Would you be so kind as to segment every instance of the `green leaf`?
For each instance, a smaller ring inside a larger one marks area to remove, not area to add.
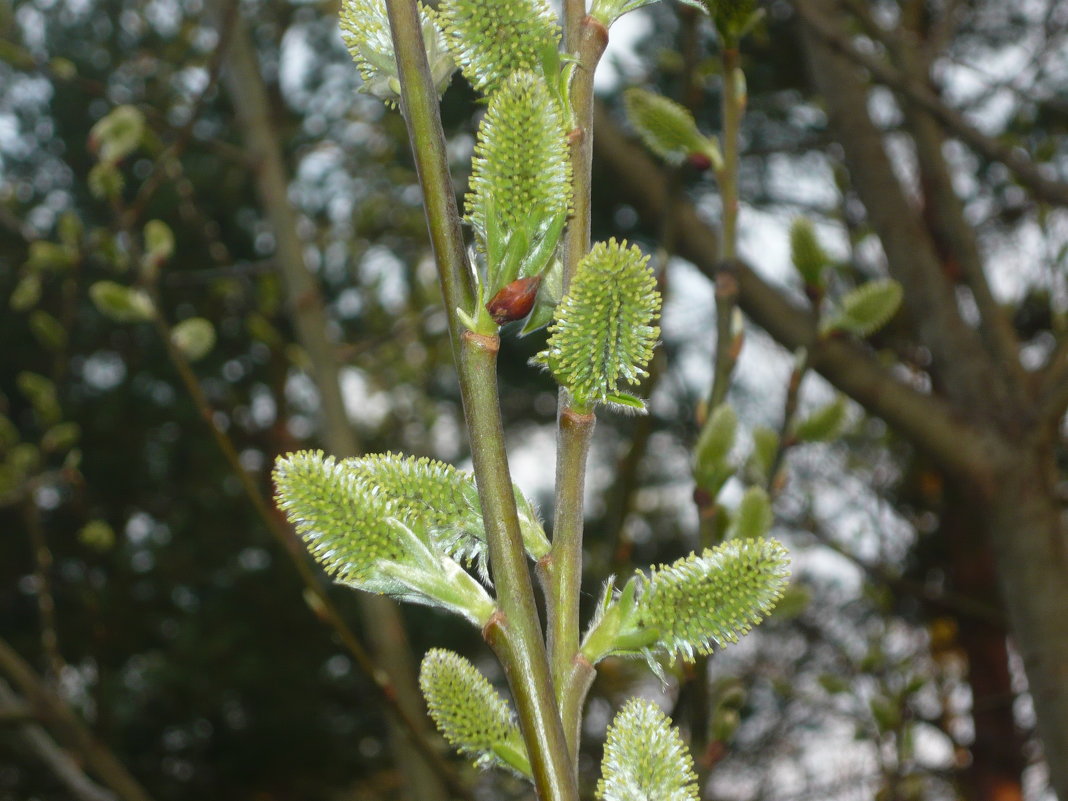
[[[443,0],[438,10],[448,45],[458,61],[464,75],[476,90],[491,96],[514,72],[539,72],[546,47],[558,48],[561,32],[555,20],[555,14],[546,0]],[[551,81],[557,77],[545,75],[545,79]]]
[[[419,681],[429,712],[445,739],[461,753],[475,757],[477,767],[506,766],[528,778],[532,776],[528,755],[513,713],[506,702],[471,662],[458,654],[442,649],[430,649],[421,662]]]
[[[28,273],[22,277],[16,285],[9,299],[10,308],[14,311],[25,311],[36,305],[40,299],[42,284],[40,275],[36,273]]]
[[[608,29],[617,19],[625,14],[656,2],[658,0],[594,0],[590,12],[590,16],[599,21]]]
[[[43,348],[53,353],[61,351],[67,344],[67,331],[58,320],[50,314],[39,308],[30,313],[29,322],[31,332]]]
[[[362,91],[375,96],[392,106],[396,106],[399,100],[399,78],[386,7],[384,0],[343,0],[339,15],[339,23],[343,39],[364,81]],[[445,91],[456,68],[454,60],[448,50],[442,30],[431,10],[419,3],[422,32],[432,79],[440,97]]]
[[[707,491],[714,497],[734,471],[730,456],[735,443],[738,424],[737,416],[732,407],[727,404],[721,404],[711,411],[701,430],[694,451],[694,475],[697,486]]]
[[[793,435],[796,440],[802,442],[824,442],[833,440],[840,435],[847,421],[848,404],[844,395],[839,394],[833,401],[818,408],[796,424]]]
[[[173,343],[189,361],[196,361],[207,355],[214,347],[216,340],[215,330],[211,322],[204,318],[198,317],[193,317],[182,321],[173,327],[170,336]]]
[[[609,728],[604,749],[601,777],[597,785],[596,798],[600,801],[699,801],[698,784],[691,757],[677,730],[655,704],[645,699],[632,698],[621,709]]]
[[[115,108],[97,122],[90,130],[90,148],[95,151],[101,163],[114,164],[122,160],[140,146],[145,132],[145,121],[142,112],[133,105],[123,105]]]
[[[619,407],[625,411],[631,411],[643,414],[647,412],[647,407],[645,401],[637,397],[626,393],[619,392],[615,393],[610,393],[606,396],[605,403],[612,407]]]
[[[790,229],[790,237],[791,259],[796,270],[807,287],[821,288],[824,286],[824,272],[830,263],[830,259],[822,247],[809,220],[799,217],[794,220]]]
[[[93,284],[89,290],[90,297],[100,312],[113,321],[124,323],[149,321],[155,316],[155,309],[150,297],[141,290],[129,287],[110,281],[101,281]]]
[[[773,513],[770,499],[767,493],[762,487],[752,486],[747,489],[735,511],[728,536],[732,539],[755,539],[765,536],[770,529],[773,522]]]
[[[683,106],[654,92],[638,88],[630,88],[624,94],[624,108],[629,121],[648,148],[670,165],[678,165],[691,156],[697,154],[706,156],[717,171],[723,166],[722,157],[715,141],[701,134],[690,111]]]
[[[571,205],[571,165],[562,116],[543,79],[531,72],[519,72],[512,75],[491,98],[488,110],[479,127],[469,191],[466,198],[466,218],[475,230],[486,253],[490,257],[487,295],[491,296],[503,286],[519,277],[530,277],[547,265],[558,240]],[[537,269],[528,269],[520,276],[520,265],[531,252],[533,244]]]
[[[869,336],[884,326],[897,312],[901,304],[903,292],[900,284],[891,278],[869,282],[853,289],[839,301],[837,313],[831,316],[823,330],[835,330],[849,332],[861,337]]]
[[[567,294],[559,304],[545,349],[535,356],[534,361],[547,367],[559,383],[568,389],[579,408],[588,408],[597,403],[607,403],[610,395],[619,394],[622,384],[636,385],[648,374],[645,368],[651,358],[660,329],[652,324],[658,315],[661,299],[648,260],[637,247],[612,241],[599,243],[581,261]]]

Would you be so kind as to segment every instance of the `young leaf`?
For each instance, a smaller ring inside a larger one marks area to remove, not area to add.
[[[444,0],[439,7],[439,15],[448,44],[458,60],[463,74],[476,89],[491,96],[513,73],[539,71],[546,48],[557,48],[560,40],[560,30],[551,7],[546,0]],[[545,75],[545,80],[553,80],[556,76]]]
[[[645,369],[651,357],[660,328],[652,324],[658,315],[661,299],[648,260],[637,247],[612,241],[599,243],[581,261],[567,294],[559,304],[545,349],[535,356],[534,361],[547,367],[559,383],[570,391],[578,408],[589,408],[620,392],[621,384],[637,385],[648,373]]]
[[[379,98],[392,107],[399,101],[399,80],[386,7],[384,0],[343,0],[339,16],[339,23],[343,39],[364,81],[362,90]],[[444,35],[432,12],[420,4],[419,8],[423,38],[433,81],[440,96],[446,89],[456,66],[446,46]]]
[[[735,510],[728,536],[732,539],[755,539],[765,536],[773,523],[773,515],[770,498],[765,490],[758,486],[748,488]]]
[[[811,222],[805,218],[799,217],[793,221],[790,230],[791,259],[795,268],[807,287],[822,288],[824,284],[823,273],[831,261],[819,241]]]
[[[824,330],[836,330],[849,332],[861,337],[869,336],[879,330],[896,314],[902,299],[902,286],[894,279],[883,279],[869,282],[857,287],[845,295],[840,301],[837,313],[831,317],[825,325]]]
[[[842,395],[838,395],[833,401],[818,408],[796,424],[793,435],[796,440],[802,442],[824,442],[832,440],[840,434],[846,422],[847,408],[846,398]]]
[[[628,120],[635,129],[647,147],[669,164],[678,165],[691,156],[698,155],[706,157],[709,163],[718,170],[722,167],[722,157],[715,141],[701,134],[690,111],[683,106],[654,92],[638,88],[630,88],[624,94],[624,106]]]
[[[657,0],[594,0],[590,12],[590,16],[602,23],[607,29],[619,18],[629,12],[657,2]]]
[[[513,713],[506,702],[470,661],[451,651],[432,648],[423,658],[420,669],[419,682],[431,716],[446,740],[464,754],[475,756],[477,767],[506,766],[528,778],[532,775],[528,755]]]
[[[699,801],[698,785],[692,759],[677,730],[655,704],[645,699],[632,698],[621,709],[609,728],[604,750],[602,776],[597,785],[596,798],[600,801]]]

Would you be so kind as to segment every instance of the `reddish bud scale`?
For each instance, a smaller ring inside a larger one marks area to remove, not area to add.
[[[688,159],[689,162],[692,167],[700,171],[708,170],[711,165],[711,160],[705,153],[696,152],[689,154]]]
[[[533,307],[541,281],[541,275],[517,279],[504,287],[486,304],[486,308],[496,323],[500,325],[522,319],[528,315]]]

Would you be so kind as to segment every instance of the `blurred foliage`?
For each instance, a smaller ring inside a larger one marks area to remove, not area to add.
[[[59,689],[158,800],[396,798],[400,779],[385,758],[384,718],[368,681],[302,601],[302,586],[241,491],[177,374],[159,329],[143,315],[119,321],[102,313],[90,288],[104,281],[145,293],[163,318],[195,338],[196,373],[214,415],[264,494],[269,492],[269,466],[277,453],[317,445],[315,389],[295,341],[272,260],[275,241],[253,192],[250,161],[217,75],[224,38],[199,0],[25,0],[0,8],[0,532],[0,632]],[[791,454],[794,479],[776,505],[802,585],[750,644],[713,657],[707,686],[713,717],[687,724],[688,687],[677,699],[676,721],[712,732],[698,771],[717,766],[715,789],[723,798],[788,797],[751,778],[772,764],[792,764],[803,782],[819,774],[803,755],[805,741],[845,742],[823,797],[847,797],[850,786],[877,789],[893,774],[904,798],[954,798],[958,753],[967,747],[967,714],[952,699],[967,690],[952,629],[897,578],[927,579],[936,570],[937,480],[875,421],[863,420],[847,427],[845,442]],[[391,449],[462,464],[467,455],[450,349],[402,120],[362,93],[329,4],[251,1],[239,4],[254,33],[288,163],[306,259],[323,285],[352,419],[367,452]],[[708,310],[682,307],[669,289],[664,315],[665,364],[658,365],[649,418],[605,418],[598,426],[587,534],[590,582],[644,564],[670,561],[696,545],[689,455],[701,396],[713,329]],[[864,226],[856,223],[849,188],[823,204],[789,193],[782,170],[834,172],[819,108],[808,100],[788,3],[772,2],[743,55],[750,93],[741,197],[787,220],[799,213],[825,215],[846,227],[851,256],[829,267],[827,281],[845,291],[871,273]],[[549,379],[526,364],[545,342],[543,333],[519,340],[507,336],[500,357],[503,411],[524,489],[548,512],[555,395]],[[675,97],[686,80],[677,42],[687,14],[660,4],[645,11],[650,25],[636,46],[646,67],[620,66],[623,83],[651,83]],[[11,728],[0,729],[0,799],[69,797]],[[769,449],[779,422],[765,389],[788,380],[790,358],[779,355],[737,386],[733,404]],[[1013,235],[1032,215],[998,165],[979,163],[977,195],[992,231]],[[998,53],[1036,24],[991,2],[980,2],[954,47]],[[653,251],[662,231],[613,199],[611,175],[595,183],[595,238],[627,237]],[[629,664],[608,660],[590,702],[590,768],[597,760],[609,714],[641,674]],[[1063,107],[1037,89],[1031,98],[1015,95],[1009,133],[1023,143],[1064,128]],[[415,652],[443,645],[479,657],[478,637],[443,615],[419,610],[408,617]],[[472,151],[478,108],[459,76],[444,97],[443,116],[459,171]],[[34,529],[50,551],[59,660],[42,650],[38,592],[42,587]],[[701,131],[718,130],[716,60],[693,65],[701,98],[694,115]],[[1028,330],[1037,338],[1055,323],[1036,291]],[[708,177],[682,169],[684,189],[699,200],[713,195]],[[680,265],[669,278],[689,293],[700,279]],[[350,620],[357,620],[354,593],[339,591],[335,599]]]

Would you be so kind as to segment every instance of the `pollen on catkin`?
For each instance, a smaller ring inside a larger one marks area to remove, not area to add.
[[[301,451],[278,459],[273,472],[277,503],[308,545],[309,550],[327,571],[343,581],[362,582],[370,576],[380,560],[400,562],[405,561],[407,549],[389,517],[389,508],[385,499],[377,495],[333,457],[324,457],[322,451]]]
[[[698,801],[697,778],[691,757],[677,730],[659,708],[650,701],[633,697],[621,709],[609,728],[604,750],[602,773],[596,792],[597,801]]]
[[[710,653],[713,647],[735,642],[768,614],[785,591],[789,578],[789,559],[785,548],[775,540],[750,539],[729,541],[721,545],[653,569],[638,601],[637,612],[640,628],[657,628],[659,635],[658,648],[669,654],[681,656],[685,661],[693,661],[696,655]]]
[[[517,71],[533,71],[539,67],[542,53],[548,48],[557,48],[561,32],[547,0],[445,0],[439,5],[438,14],[450,49],[459,63],[463,74],[476,89],[489,96],[510,76]]]
[[[513,230],[527,220],[546,220],[571,209],[571,167],[561,111],[541,78],[532,72],[524,71],[512,74],[491,98],[488,110],[480,125],[476,143],[469,192],[466,198],[467,220],[484,239],[487,225],[486,215],[490,200],[506,230]]]
[[[581,405],[603,403],[624,384],[635,386],[647,375],[646,367],[651,358],[660,330],[653,324],[659,313],[661,300],[648,259],[637,247],[611,240],[597,244],[581,261],[567,293],[558,306],[546,346],[533,360],[547,368],[561,385],[567,388]]]
[[[477,758],[477,763],[483,766],[499,761],[495,751],[504,749],[520,755],[520,762],[525,760],[525,748],[513,713],[506,702],[473,664],[459,654],[443,649],[430,649],[423,658],[420,668],[419,682],[431,716],[444,737],[461,752]]]

